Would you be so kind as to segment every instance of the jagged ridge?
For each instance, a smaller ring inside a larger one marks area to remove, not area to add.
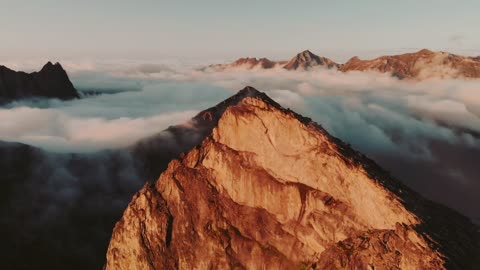
[[[286,64],[283,68],[290,70],[295,70],[300,69],[305,70],[317,66],[321,66],[329,68],[329,69],[334,68],[338,68],[340,65],[329,59],[325,57],[321,57],[310,52],[312,51],[306,50],[297,55]]]
[[[417,52],[390,56],[384,56],[369,60],[362,60],[357,57],[353,57],[344,64],[339,64],[325,57],[318,56],[307,50],[299,53],[289,61],[280,61],[276,62],[263,58],[259,60],[255,58],[242,58],[231,64],[223,65],[214,65],[209,67],[219,71],[227,70],[231,68],[260,69],[269,69],[275,67],[281,67],[287,70],[306,70],[316,67],[323,67],[329,69],[337,69],[342,72],[360,71],[363,72],[370,71],[374,72],[387,73],[400,79],[420,79],[418,80],[433,78],[480,78],[480,57],[466,57],[445,52],[435,52],[425,49],[423,49]]]

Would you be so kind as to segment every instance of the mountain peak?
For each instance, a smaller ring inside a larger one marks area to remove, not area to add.
[[[147,184],[135,197],[114,229],[107,255],[106,269],[227,269],[231,268],[254,269],[297,269],[303,268],[336,269],[346,265],[358,269],[376,268],[441,269],[453,265],[462,270],[477,252],[475,248],[476,228],[464,218],[450,210],[427,201],[392,177],[367,158],[332,136],[318,125],[280,106],[263,93],[251,87],[246,87],[233,96],[214,107],[223,110],[210,134],[196,147],[179,159],[172,161],[156,183]]]
[[[302,55],[317,56],[311,52],[311,51],[307,49],[308,50],[305,50],[297,54],[297,56]]]
[[[55,64],[50,61],[48,61],[42,68],[40,72],[45,71],[52,71],[56,70],[65,72],[65,71],[62,66],[59,62],[56,62]]]
[[[350,62],[354,62],[361,61],[361,60],[358,56],[354,56],[348,60],[347,63]]]
[[[434,52],[428,49],[424,48],[417,52],[419,54],[433,54]]]
[[[294,58],[298,59],[299,61],[308,62],[306,61],[311,61],[315,59],[319,59],[321,58],[317,55],[316,55],[309,50],[307,49],[297,54]]]
[[[288,70],[294,70],[299,69],[303,70],[308,69],[312,67],[318,66],[322,66],[328,68],[338,67],[338,64],[329,59],[324,57],[320,57],[314,54],[310,50],[306,50],[299,53],[286,64],[284,68]]]
[[[259,68],[267,69],[272,68],[274,67],[276,63],[266,58],[262,58],[258,59],[256,57],[250,58],[251,57],[248,57],[244,58],[240,58],[236,60],[236,61],[226,67],[240,68],[244,68],[248,69]]]
[[[14,71],[4,67],[0,69],[3,74],[0,78],[0,102],[7,102],[18,99],[35,97],[52,98],[56,98],[66,100],[80,97],[70,80],[66,72],[58,62],[54,64],[49,61],[43,66],[41,70],[37,72],[27,73],[19,71]]]
[[[230,107],[235,106],[241,103],[245,99],[249,97],[258,99],[262,100],[266,103],[270,104],[277,107],[280,107],[280,105],[274,101],[264,93],[259,91],[251,86],[247,86],[239,91],[234,95],[212,107],[200,112],[193,118],[197,125],[210,126],[213,128],[217,124],[218,120],[222,117],[225,111]]]
[[[246,86],[246,87],[239,91],[236,95],[245,96],[258,96],[262,94],[262,92],[258,91],[258,90],[251,86]]]

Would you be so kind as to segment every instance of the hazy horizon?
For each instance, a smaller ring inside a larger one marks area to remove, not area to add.
[[[343,61],[350,56],[370,57],[402,51],[412,51],[424,48],[473,55],[480,54],[480,38],[475,27],[480,24],[476,11],[480,9],[480,3],[476,1],[361,1],[303,1],[295,3],[284,1],[246,1],[235,3],[212,0],[199,3],[186,1],[101,1],[35,1],[23,2],[2,0],[9,8],[0,10],[0,22],[4,27],[2,42],[0,46],[0,60],[28,59],[35,58],[56,60],[67,59],[78,61],[87,59],[134,59],[147,60],[169,58],[186,59],[197,58],[210,59],[214,58],[227,59],[247,56],[285,59],[302,50],[309,49],[318,54],[327,56],[337,61]]]

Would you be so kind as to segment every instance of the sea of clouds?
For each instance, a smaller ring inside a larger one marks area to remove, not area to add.
[[[475,219],[480,218],[480,184],[478,162],[480,155],[480,80],[448,80],[432,79],[420,81],[399,80],[385,74],[371,73],[341,73],[334,70],[315,69],[307,71],[287,71],[282,69],[258,70],[231,69],[220,72],[210,69],[199,69],[200,65],[194,63],[170,62],[143,63],[131,62],[68,64],[64,65],[77,89],[86,94],[83,99],[63,102],[56,100],[30,100],[11,103],[0,108],[0,140],[20,142],[57,152],[92,152],[97,150],[126,147],[143,138],[156,134],[169,126],[185,122],[199,111],[214,105],[248,85],[265,92],[279,103],[313,119],[334,135],[349,143],[356,149],[366,154],[410,186],[430,198],[450,206]],[[103,95],[88,96],[92,90]]]

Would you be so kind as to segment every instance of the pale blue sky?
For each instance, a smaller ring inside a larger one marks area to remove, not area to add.
[[[146,58],[156,56],[203,56],[207,57],[266,56],[280,58],[308,48],[320,54],[337,53],[353,54],[364,51],[392,51],[404,49],[430,48],[436,50],[460,51],[476,53],[480,47],[480,1],[476,0],[349,0],[284,1],[280,0],[250,1],[205,0],[201,1],[147,1],[99,0],[95,1],[15,0],[0,0],[0,56],[21,57],[113,57]]]

